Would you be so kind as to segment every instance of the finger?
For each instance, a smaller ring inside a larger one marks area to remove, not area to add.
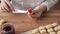
[[[28,14],[29,16],[33,18],[37,18],[41,16],[40,15],[39,13],[35,13],[34,11],[34,14]]]
[[[5,9],[8,7],[6,7],[2,4],[5,11],[5,12],[9,12],[9,10]]]
[[[11,10],[13,10],[12,6],[8,0],[0,0],[4,3],[5,1],[6,6]]]
[[[4,12],[5,12],[2,7],[1,6],[1,10]]]
[[[7,11],[8,13],[9,11],[9,13],[13,11],[11,9],[5,1],[4,1],[2,2],[4,7]]]
[[[33,12],[31,8],[30,8],[28,9],[27,10],[28,15],[29,14],[33,14]]]
[[[40,17],[42,13],[43,12],[38,12],[37,16]]]
[[[33,17],[34,17],[34,14],[29,14],[28,12],[28,16]]]
[[[41,15],[40,14],[39,12],[34,12],[35,13],[31,15],[34,17],[37,18]]]
[[[9,7],[11,6],[7,6],[9,5],[5,2],[6,3],[6,7],[5,7],[9,13],[13,11],[14,10]]]
[[[30,7],[27,11],[28,16],[33,17],[35,16],[34,13]]]
[[[4,7],[2,3],[1,8],[5,13],[7,11]]]
[[[4,12],[1,8],[0,6],[0,13],[3,12]]]
[[[10,13],[11,11],[12,10],[8,10],[3,6],[6,11],[4,11]]]
[[[28,12],[31,13],[32,13],[32,9],[28,9]]]
[[[9,2],[6,0],[5,1],[5,2],[9,8],[13,11],[14,9],[10,2]]]
[[[37,17],[34,15],[28,15],[29,17],[33,18]]]
[[[6,8],[5,9],[9,11],[9,7],[6,5],[5,1],[2,1],[2,5]]]
[[[1,4],[1,9],[4,13],[5,12],[3,8],[2,3]]]

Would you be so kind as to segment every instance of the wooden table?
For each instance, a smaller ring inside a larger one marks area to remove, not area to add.
[[[42,15],[40,19],[36,20],[31,19],[26,15],[28,14],[8,14],[8,15],[4,13],[4,14],[1,15],[0,13],[0,19],[4,19],[10,23],[14,24],[16,32],[16,34],[21,34],[19,33],[24,32],[30,30],[31,30],[38,27],[42,25],[46,25],[57,21],[58,22],[60,22],[60,6],[59,8],[60,4],[59,6],[60,2],[57,2],[59,3],[50,10],[50,11],[43,14]]]

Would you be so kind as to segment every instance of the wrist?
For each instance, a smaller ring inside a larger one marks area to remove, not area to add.
[[[41,12],[47,11],[47,6],[46,6],[42,4],[38,6],[33,9],[33,11],[43,11]]]
[[[47,6],[42,4],[41,5],[42,9],[40,9],[44,12],[47,11]]]

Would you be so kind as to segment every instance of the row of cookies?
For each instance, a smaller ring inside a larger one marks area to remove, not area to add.
[[[54,24],[50,24],[45,26],[40,26],[39,28],[32,30],[32,34],[55,34],[60,32],[60,27],[58,23],[52,23]]]

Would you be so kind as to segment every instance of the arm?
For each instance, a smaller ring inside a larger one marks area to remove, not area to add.
[[[44,11],[48,11],[50,8],[56,4],[58,0],[47,0],[45,1],[41,4],[40,5],[35,7],[32,11],[34,11],[30,14],[28,11],[28,15],[32,17],[37,17],[37,18],[41,16],[41,15]],[[31,10],[31,9],[30,8],[30,10]]]
[[[47,11],[59,1],[57,0],[47,0],[40,5],[33,9],[36,10],[41,8],[36,8],[38,7],[42,7],[40,6],[45,7],[46,6],[47,7]]]

